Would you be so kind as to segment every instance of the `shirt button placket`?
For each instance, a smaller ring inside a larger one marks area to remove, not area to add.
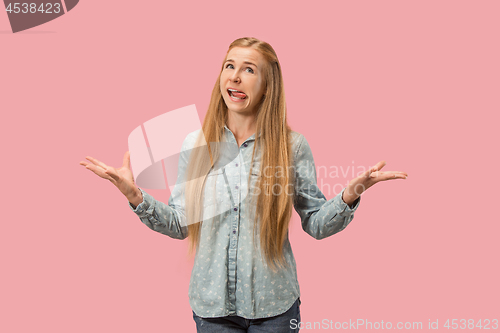
[[[235,205],[233,208],[233,214],[232,234],[230,237],[230,247],[228,251],[228,257],[229,261],[228,268],[229,295],[229,313],[236,313],[236,281],[236,270],[237,250],[236,246],[237,242],[237,229],[239,217],[238,206],[239,196],[235,194]],[[235,178],[239,180],[239,172],[235,172]],[[238,170],[239,163],[235,163],[236,171]]]

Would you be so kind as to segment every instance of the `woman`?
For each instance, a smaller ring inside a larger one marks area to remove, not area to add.
[[[189,134],[184,141],[179,162],[179,181],[172,192],[168,205],[158,201],[135,185],[131,171],[129,152],[125,154],[123,167],[116,169],[92,158],[80,163],[101,177],[110,180],[128,198],[131,208],[148,227],[176,239],[189,238],[191,252],[196,251],[189,289],[189,298],[198,332],[296,332],[300,317],[300,294],[294,257],[288,238],[288,229],[293,207],[299,213],[303,229],[314,238],[321,239],[341,231],[352,221],[354,212],[359,205],[361,193],[379,181],[408,177],[405,172],[378,172],[385,165],[383,161],[353,180],[335,197],[328,202],[317,186],[314,162],[310,146],[304,136],[291,130],[287,124],[284,89],[281,68],[275,52],[269,44],[254,38],[239,38],[230,45],[214,88],[202,129]],[[207,207],[218,206],[217,213],[207,214]],[[223,143],[232,144],[236,149],[231,152]],[[193,149],[202,145],[209,149]]]

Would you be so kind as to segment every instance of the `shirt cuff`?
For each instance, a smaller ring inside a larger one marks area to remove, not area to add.
[[[339,198],[339,204],[341,208],[340,216],[348,216],[353,214],[357,209],[359,205],[360,201],[360,197],[359,197],[354,201],[352,209],[347,203],[344,202],[342,198],[343,194],[346,189],[346,187],[345,187],[338,196]]]
[[[142,194],[143,200],[134,210],[134,208],[130,202],[129,201],[129,205],[130,209],[140,217],[144,217],[152,214],[154,209],[155,203],[155,199],[150,195],[144,191],[140,188],[139,189]]]

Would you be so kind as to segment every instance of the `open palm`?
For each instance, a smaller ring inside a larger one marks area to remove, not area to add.
[[[384,181],[398,179],[405,179],[409,176],[406,172],[398,171],[379,171],[386,165],[386,161],[380,161],[373,167],[368,170],[357,177],[351,180],[344,194],[344,198],[343,198],[345,202],[354,202],[362,193],[375,184],[379,182]]]
[[[131,198],[138,194],[138,189],[134,181],[132,172],[130,168],[130,153],[131,152],[127,151],[124,156],[123,161],[123,166],[117,169],[113,167],[109,166],[102,162],[96,159],[86,155],[86,159],[92,163],[85,161],[81,161],[80,164],[84,166],[91,171],[102,178],[106,179],[113,183],[127,198]]]

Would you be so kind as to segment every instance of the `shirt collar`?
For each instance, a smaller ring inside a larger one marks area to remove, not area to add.
[[[254,141],[255,139],[255,132],[254,134],[245,140],[244,142]],[[230,133],[233,134],[233,138],[234,136],[234,135],[230,129],[225,125],[224,126],[226,134]],[[259,138],[261,134],[262,133],[259,133]]]

